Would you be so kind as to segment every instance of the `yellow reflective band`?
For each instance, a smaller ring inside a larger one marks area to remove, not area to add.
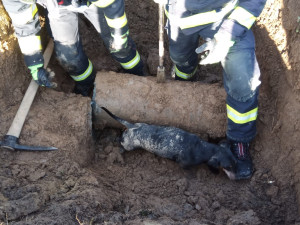
[[[73,75],[70,76],[76,81],[80,81],[84,80],[88,77],[90,77],[88,76],[92,73],[93,67],[93,66],[90,60],[87,61],[89,61],[89,65],[85,72],[82,74],[77,76]]]
[[[20,48],[22,53],[26,55],[32,55],[37,52],[42,50],[41,40],[40,36],[28,36],[26,37],[19,37],[18,40]]]
[[[113,35],[115,34],[111,34],[112,37],[118,36],[122,36],[121,37],[128,35],[126,36],[129,36],[129,29],[127,32],[121,35],[117,34]]]
[[[190,79],[192,77],[194,77],[192,76],[196,73],[197,69],[197,66],[191,74],[184,73],[178,70],[177,66],[175,66],[175,72],[178,77],[185,79]]]
[[[194,15],[189,17],[183,18],[180,19],[180,21],[179,25],[181,29],[185,29],[194,27],[211,23],[215,22],[222,19],[224,16],[218,18],[218,15],[216,11],[215,10],[213,11],[207,12]]]
[[[165,6],[165,14],[167,18],[169,18],[169,14]]]
[[[33,19],[35,15],[38,11],[38,9],[36,5],[34,4],[35,5],[31,5],[32,11],[32,17]]]
[[[232,19],[236,21],[240,24],[244,26],[249,29],[250,29],[253,24],[256,20],[256,17],[252,14],[243,8],[242,7],[238,7],[230,14],[229,19]]]
[[[115,0],[99,0],[93,3],[94,4],[98,7],[103,8],[104,8],[112,4]]]
[[[118,29],[124,27],[127,23],[127,18],[125,12],[124,15],[121,17],[115,19],[111,19],[105,16],[108,26],[111,26],[109,27],[114,28]]]
[[[244,124],[253,121],[257,119],[258,111],[258,107],[248,112],[244,113],[240,113],[231,107],[228,104],[226,105],[227,109],[227,114],[228,118],[234,122],[235,123],[240,124]]]
[[[216,22],[221,20],[237,6],[238,0],[232,0],[232,1],[226,4],[222,9],[218,11],[214,10],[202,13],[197,14],[183,18],[178,17],[168,13],[166,9],[165,13],[171,22],[173,21],[177,23],[181,29],[186,29],[195,27],[199,26]]]
[[[36,14],[38,10],[38,9],[35,3],[31,5],[26,5],[27,8],[22,8],[22,10],[16,13],[9,13],[10,16],[12,20],[15,25],[24,25],[26,24],[33,19]]]
[[[138,52],[136,50],[136,55],[133,59],[126,63],[120,63],[123,68],[126,69],[131,69],[136,66],[139,62],[140,60],[140,56]]]

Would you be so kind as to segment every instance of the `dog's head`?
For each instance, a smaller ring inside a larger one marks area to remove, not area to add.
[[[207,163],[208,166],[211,171],[218,174],[221,168],[226,174],[229,178],[231,180],[235,180],[235,177],[237,160],[232,153],[228,147],[224,147],[218,146],[217,152],[211,157]]]

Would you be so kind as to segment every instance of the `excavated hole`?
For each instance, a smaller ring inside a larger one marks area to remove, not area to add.
[[[275,37],[270,35],[277,32],[286,14],[282,14],[281,3],[286,6],[288,1],[275,0],[268,4],[262,18],[266,25],[259,25],[254,28],[257,42],[257,56],[262,72],[262,85],[260,99],[260,116],[258,122],[259,133],[253,145],[252,153],[256,171],[250,181],[231,182],[224,174],[214,175],[204,165],[185,170],[173,161],[160,158],[143,150],[128,152],[121,152],[118,141],[121,130],[108,128],[94,131],[92,143],[92,131],[89,119],[90,107],[90,100],[71,94],[74,84],[70,77],[57,65],[57,61],[53,58],[50,65],[57,73],[58,90],[54,91],[41,88],[31,109],[20,137],[21,143],[38,145],[38,144],[58,146],[60,151],[52,153],[38,153],[8,152],[1,149],[0,184],[0,224],[131,224],[145,224],[149,223],[166,224],[296,224],[300,222],[296,197],[297,191],[297,161],[300,155],[296,152],[299,118],[298,102],[291,99],[299,99],[298,93],[290,93],[292,82],[285,80],[285,66],[277,47],[281,42],[282,35]],[[18,48],[11,46],[12,52],[1,53],[0,96],[0,135],[4,136],[9,127],[25,91],[29,78]],[[136,42],[140,52],[151,69],[156,68],[153,63],[157,48],[157,8],[153,2],[125,1],[132,37]],[[111,58],[93,28],[81,20],[79,20],[84,49],[98,71],[102,70],[120,72],[120,67]],[[221,82],[219,67],[201,68],[203,77],[198,80],[208,82]],[[213,139],[204,134],[200,137],[214,143],[219,142],[219,138]],[[289,24],[283,24],[291,35],[294,27]],[[166,70],[171,71],[171,61],[166,58]],[[295,36],[290,36],[288,40],[293,43]],[[16,46],[16,41],[12,37],[11,43]]]

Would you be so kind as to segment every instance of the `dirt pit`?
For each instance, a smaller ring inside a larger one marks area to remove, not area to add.
[[[300,109],[299,54],[300,46],[297,20],[300,6],[297,0],[273,0],[268,2],[254,30],[257,43],[257,55],[262,74],[258,126],[258,134],[252,146],[252,154],[256,170],[251,180],[235,182],[228,179],[224,173],[215,176],[203,165],[187,170],[181,168],[175,162],[161,158],[142,150],[130,152],[122,152],[118,143],[120,130],[108,128],[101,130],[92,130],[90,99],[79,96],[71,93],[74,83],[58,65],[54,56],[49,66],[57,73],[56,80],[59,86],[56,90],[40,88],[31,108],[20,137],[20,143],[28,145],[41,145],[58,147],[60,151],[43,153],[23,152],[14,152],[3,149],[0,152],[0,224],[24,225],[39,224],[78,224],[82,225],[99,224],[143,224],[151,225],[180,224],[198,225],[205,224],[299,224],[300,176],[300,154],[299,149]],[[30,81],[29,73],[26,69],[9,20],[5,13],[0,0],[0,71],[0,134],[1,140],[8,130]],[[157,30],[157,5],[151,1],[125,0],[131,34],[151,74],[156,72],[158,43]],[[98,71],[102,70],[120,72],[121,68],[109,55],[93,27],[82,17],[79,22],[84,49]],[[201,67],[197,82],[213,83],[222,85],[221,71],[220,66]],[[167,75],[171,70],[171,60],[166,56]],[[205,134],[198,134],[207,140],[218,141]],[[188,101],[193,101],[192,95]]]

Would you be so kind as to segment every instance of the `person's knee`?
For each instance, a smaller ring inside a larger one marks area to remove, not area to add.
[[[181,54],[175,53],[177,54],[175,54],[170,52],[170,57],[173,63],[181,67],[191,67],[189,66],[195,67],[197,64],[197,56],[196,54],[192,54],[188,56],[189,55]]]
[[[123,59],[128,57],[129,55],[134,54],[135,56],[136,52],[136,46],[134,42],[131,38],[129,35],[128,38],[127,42],[123,47],[116,51],[115,49],[111,47],[111,43],[112,39],[110,37],[109,41],[104,41],[108,43],[106,46],[114,58],[118,61],[120,60],[118,59]]]
[[[256,58],[255,54],[253,49],[247,49],[241,50],[237,52],[233,52],[227,56],[225,63],[222,64],[224,69],[224,78],[225,88],[228,94],[233,98],[238,101],[244,102],[251,98],[257,92],[259,87],[261,83],[260,78],[260,70]]]
[[[260,81],[259,80],[255,81],[253,79],[251,80],[246,81],[242,79],[238,79],[237,81],[229,83],[226,86],[226,90],[228,94],[229,95],[234,99],[241,102],[245,102],[252,98],[258,91],[260,83]]]
[[[88,60],[82,49],[81,45],[78,43],[76,43],[72,45],[64,45],[56,42],[55,46],[55,50],[57,58],[60,63],[62,67],[70,73],[76,73],[80,70],[86,65],[82,64],[87,64]]]

